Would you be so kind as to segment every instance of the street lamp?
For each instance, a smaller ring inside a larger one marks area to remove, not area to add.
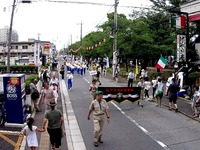
[[[7,61],[7,73],[10,73],[10,53],[11,47],[12,33],[13,20],[14,16],[14,12],[16,4],[16,0],[13,0],[12,10],[11,15],[10,25],[9,32],[8,41],[8,45],[6,46],[8,46]],[[25,3],[31,3],[31,0],[23,0],[20,2]]]

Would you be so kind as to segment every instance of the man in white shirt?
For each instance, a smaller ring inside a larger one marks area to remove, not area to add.
[[[128,87],[132,87],[133,85],[133,81],[135,77],[135,75],[131,69],[128,75]]]

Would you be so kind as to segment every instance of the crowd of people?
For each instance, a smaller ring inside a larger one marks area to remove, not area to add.
[[[37,128],[37,126],[33,126],[34,118],[29,118],[26,126],[23,131],[23,132],[27,137],[28,146],[33,150],[34,150],[38,147],[38,143],[36,137],[36,131],[41,132],[47,130],[50,136],[50,140],[52,148],[57,150],[61,144],[61,136],[63,120],[63,116],[60,110],[59,111],[56,107],[59,89],[59,80],[56,76],[55,72],[50,73],[46,68],[41,71],[40,79],[42,82],[43,89],[41,95],[41,100],[45,107],[46,111],[43,119],[42,128]],[[73,75],[77,74],[81,76],[85,75],[87,69],[88,70],[96,72],[90,76],[92,76],[92,81],[89,86],[89,90],[92,98],[88,113],[87,119],[90,120],[91,113],[93,112],[94,130],[94,146],[98,147],[98,143],[103,143],[102,138],[102,133],[105,115],[109,124],[110,118],[108,110],[108,106],[106,102],[103,98],[103,92],[98,90],[98,86],[102,84],[100,80],[101,77],[105,77],[107,74],[107,69],[105,65],[93,64],[89,65],[83,62],[77,61],[72,62],[74,63],[68,62],[61,66],[59,71],[62,80],[65,79],[65,71],[67,80],[66,84],[68,88],[68,92],[72,90],[73,79]],[[172,74],[168,79],[166,83],[166,89],[160,76],[155,76],[150,80],[147,70],[142,69],[139,75],[139,81],[135,86],[141,88],[140,94],[140,98],[138,101],[139,106],[143,107],[143,100],[149,100],[155,99],[156,107],[162,107],[162,99],[164,94],[168,96],[169,100],[169,108],[170,112],[173,108],[178,113],[177,98],[177,93],[179,92],[180,88],[177,83],[175,76]],[[200,107],[200,91],[198,87],[194,87],[192,102],[193,117],[199,117],[199,112],[198,107]],[[132,87],[135,85],[133,83],[137,76],[131,69],[127,76],[127,87]],[[40,92],[35,85],[35,79],[32,79],[30,84],[31,94],[35,91]],[[36,112],[40,112],[41,110],[38,105],[38,98],[32,98],[32,99]],[[118,81],[119,70],[116,65],[116,68],[114,74],[115,81]],[[151,99],[149,91],[152,91],[152,97]]]
[[[30,86],[31,94],[31,98],[34,105],[34,110],[37,112],[41,112],[42,110],[38,105],[38,101],[40,98],[40,102],[44,105],[45,109],[44,117],[42,125],[42,128],[38,128],[38,127],[33,125],[34,121],[34,118],[30,117],[28,118],[27,123],[23,130],[23,134],[26,135],[27,139],[27,143],[31,150],[36,150],[38,146],[37,136],[36,135],[36,131],[40,132],[44,132],[47,131],[50,137],[51,149],[53,149],[58,150],[61,145],[62,129],[63,120],[63,116],[60,110],[57,109],[58,95],[59,97],[58,91],[59,93],[59,84],[60,84],[59,80],[56,76],[56,72],[52,71],[51,73],[48,69],[44,68],[43,70],[42,68],[40,75],[40,79],[42,83],[42,90],[37,89],[36,83],[36,79],[32,78]],[[35,95],[34,95],[35,91],[41,95],[36,97]],[[61,73],[61,78],[63,78],[62,75]]]

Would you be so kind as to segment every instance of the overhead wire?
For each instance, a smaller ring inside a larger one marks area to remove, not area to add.
[[[96,24],[94,28],[90,31],[86,32],[88,33],[92,31],[101,24],[101,23],[105,18],[106,16],[107,18],[107,14],[110,12],[114,5],[113,4],[107,12],[106,15],[105,14],[101,20],[100,20],[98,24]]]

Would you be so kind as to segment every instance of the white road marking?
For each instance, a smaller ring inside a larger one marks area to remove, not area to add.
[[[171,149],[166,146],[168,145],[166,145],[162,142],[158,140],[156,140],[158,139],[154,136],[143,127],[132,118],[125,113],[122,109],[113,102],[111,102],[119,111],[133,123],[145,133],[155,141],[162,147],[166,150],[170,150]]]

